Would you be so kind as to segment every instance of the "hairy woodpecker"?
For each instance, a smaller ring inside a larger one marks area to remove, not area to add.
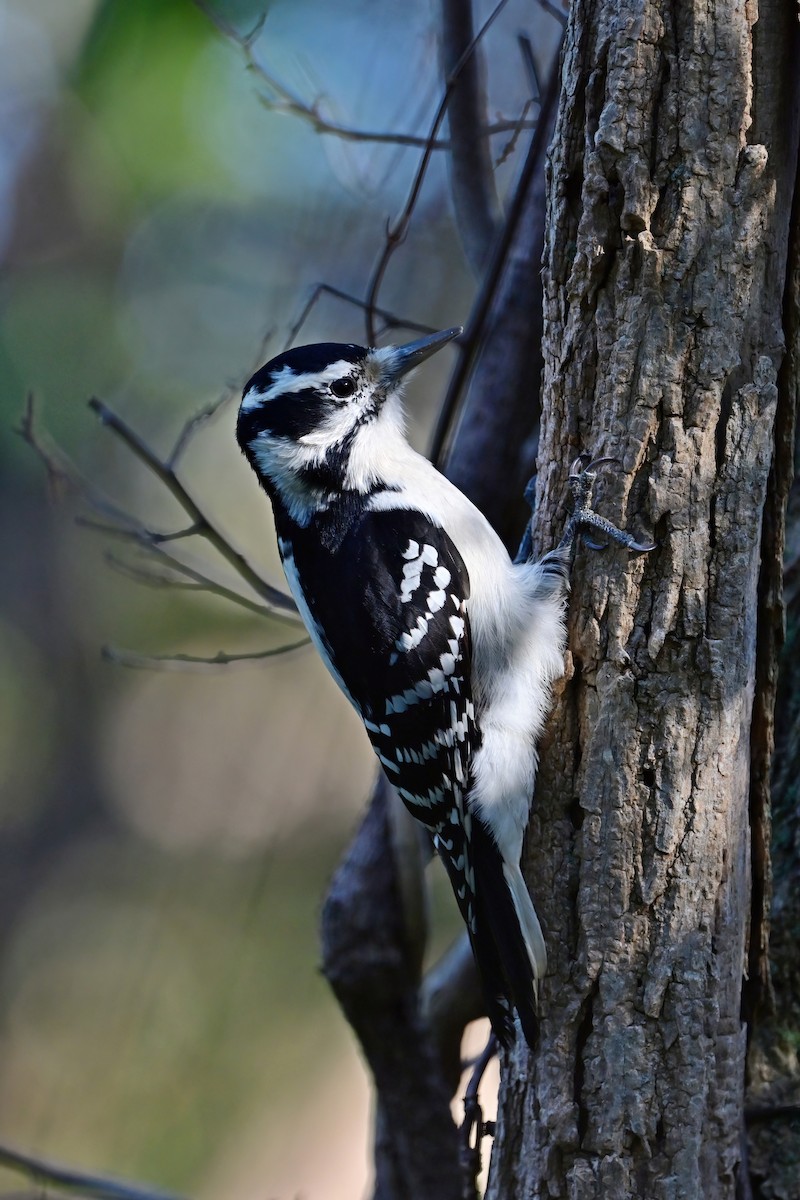
[[[597,526],[637,551],[647,549],[591,512],[587,502],[592,476],[583,459],[573,472],[576,507],[561,545],[540,561],[513,561],[483,514],[406,441],[400,391],[406,373],[460,333],[456,327],[399,347],[374,348],[328,343],[295,348],[278,356],[257,371],[245,386],[237,423],[237,441],[272,502],[279,549],[288,583],[311,637],[332,675],[358,712],[383,769],[412,814],[429,829],[449,875],[481,975],[489,1018],[500,1041],[507,1046],[514,1036],[513,1006],[529,1045],[536,1038],[536,983],[547,967],[544,937],[519,866],[532,795],[539,739],[550,705],[552,683],[563,673],[565,642],[564,612],[571,541],[577,527]]]

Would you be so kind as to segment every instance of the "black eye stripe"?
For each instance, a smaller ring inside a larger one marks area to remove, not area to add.
[[[324,397],[313,389],[306,389],[267,401],[256,407],[240,413],[237,424],[237,439],[243,447],[261,433],[267,432],[297,439],[317,428],[324,416],[326,406]]]

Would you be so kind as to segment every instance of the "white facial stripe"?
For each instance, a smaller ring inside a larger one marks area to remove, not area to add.
[[[361,411],[358,401],[359,395],[357,391],[354,397],[354,403],[339,406],[329,413],[325,421],[316,429],[307,434],[302,435],[298,440],[298,446],[316,447],[326,449],[344,441],[347,436],[357,424],[361,416]]]
[[[331,364],[322,371],[297,374],[287,365],[281,368],[270,387],[263,391],[251,389],[242,400],[241,411],[247,412],[269,402],[277,397],[323,386],[343,376],[352,374],[356,364],[344,359]]]

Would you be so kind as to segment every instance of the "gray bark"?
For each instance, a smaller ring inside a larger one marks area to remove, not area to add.
[[[582,449],[617,456],[620,468],[606,474],[596,505],[609,519],[654,530],[660,547],[646,559],[630,560],[617,549],[577,555],[570,617],[571,671],[543,758],[527,856],[529,882],[546,929],[551,968],[542,988],[542,1039],[533,1060],[521,1047],[505,1068],[489,1197],[697,1199],[748,1194],[741,1159],[746,1029],[741,1016],[751,905],[750,771],[762,520],[773,453],[783,289],[798,130],[778,121],[780,104],[797,85],[791,30],[778,6],[762,9],[760,45],[754,47],[755,8],[739,4],[718,11],[697,0],[662,6],[642,0],[590,4],[575,0],[566,34],[561,103],[551,155],[545,254],[544,410],[540,446],[540,550],[557,541],[568,459]],[[753,90],[768,62],[778,86],[759,91],[754,131]]]

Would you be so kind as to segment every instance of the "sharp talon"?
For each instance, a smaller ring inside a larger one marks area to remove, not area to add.
[[[614,463],[618,465],[619,461],[616,457],[610,456],[600,456],[588,462],[583,469],[585,473],[594,471],[602,465]]]
[[[585,545],[595,551],[606,549],[610,541],[620,544],[631,553],[640,554],[648,553],[657,548],[657,543],[649,541],[639,541],[626,531],[618,528],[593,510],[591,495],[597,469],[608,464],[620,464],[615,456],[603,455],[593,458],[585,452],[576,457],[571,466],[568,481],[573,498],[573,511],[558,548],[567,550],[574,546],[575,537],[578,533]],[[590,530],[603,535],[608,541],[598,541],[596,537],[589,534]]]
[[[631,540],[627,547],[631,553],[648,553],[658,548],[658,543],[654,542],[644,543],[640,543],[634,540]]]

